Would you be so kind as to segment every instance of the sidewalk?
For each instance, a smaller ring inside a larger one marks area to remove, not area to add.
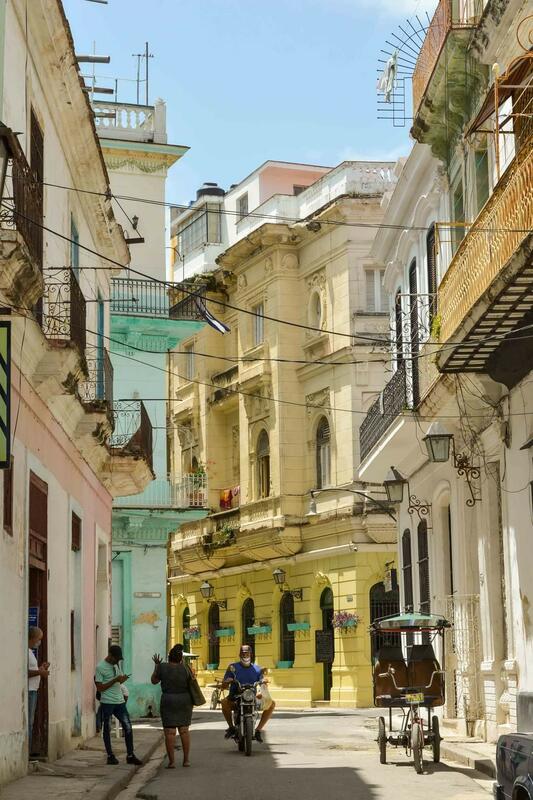
[[[102,737],[96,737],[89,740],[79,749],[70,752],[57,761],[49,763],[37,763],[36,771],[3,787],[0,791],[0,800],[79,800],[89,797],[93,800],[112,800],[128,784],[138,767],[126,764],[126,754],[123,738],[115,739],[113,731],[113,749],[121,764],[114,766],[107,766]],[[162,730],[158,719],[151,722],[133,723],[135,748],[136,754],[143,762],[147,761],[162,741]]]
[[[467,766],[493,778],[496,778],[496,744],[470,738],[462,738],[458,736],[448,736],[444,732],[444,737],[441,743],[441,755],[443,759]]]

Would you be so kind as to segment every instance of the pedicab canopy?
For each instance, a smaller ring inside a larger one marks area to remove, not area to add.
[[[451,627],[451,623],[445,619],[442,615],[434,614],[426,614],[410,612],[378,619],[373,621],[370,627],[371,632],[406,632],[440,630]]]

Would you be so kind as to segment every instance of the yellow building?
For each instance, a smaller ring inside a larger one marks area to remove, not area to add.
[[[353,483],[359,462],[358,424],[382,386],[384,357],[380,345],[389,323],[380,298],[382,275],[369,255],[385,192],[391,187],[391,164],[350,163],[308,177],[309,186],[296,185],[294,165],[268,167],[268,163],[223,198],[221,210],[248,209],[249,198],[259,198],[251,216],[222,217],[216,269],[207,281],[212,310],[231,330],[225,337],[208,327],[184,343],[184,350],[173,356],[169,385],[172,470],[176,480],[188,479],[193,492],[196,474],[207,472],[209,517],[183,525],[171,538],[169,549],[171,641],[190,640],[190,649],[199,654],[199,678],[210,683],[237,656],[241,641],[253,643],[257,662],[270,670],[273,693],[283,705],[297,707],[325,700],[335,705],[371,705],[371,646],[367,629],[372,617],[397,609],[397,590],[386,591],[383,582],[395,554],[395,526],[381,486]],[[174,228],[178,251],[195,238],[189,229],[202,219],[203,196]],[[290,198],[292,222],[272,220],[272,203],[295,191]],[[278,195],[268,196],[268,185],[277,187]],[[344,615],[345,627],[332,628]]]

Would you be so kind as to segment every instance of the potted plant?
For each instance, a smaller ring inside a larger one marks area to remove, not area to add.
[[[352,628],[355,629],[360,621],[360,617],[356,612],[340,611],[334,613],[332,621],[333,628],[343,630]]]
[[[200,638],[201,634],[199,626],[191,626],[184,629],[184,638],[189,640],[196,639]]]

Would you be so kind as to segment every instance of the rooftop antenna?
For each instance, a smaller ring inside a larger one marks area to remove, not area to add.
[[[137,76],[136,80],[137,88],[137,104],[140,104],[140,85],[142,81],[140,77],[141,63],[142,59],[145,59],[145,105],[149,105],[149,59],[155,57],[149,51],[149,45],[147,41],[145,44],[145,51],[142,53],[132,54],[132,57],[137,58]]]

